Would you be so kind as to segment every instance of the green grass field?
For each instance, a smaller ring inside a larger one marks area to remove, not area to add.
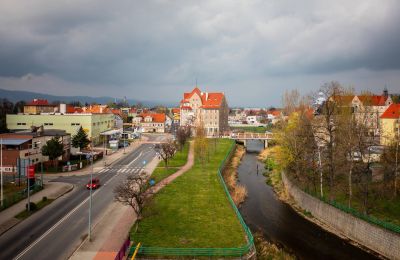
[[[151,176],[152,179],[157,183],[170,175],[174,173],[182,166],[186,164],[189,148],[189,143],[187,142],[184,146],[182,150],[175,153],[174,157],[170,160],[168,164],[168,168],[165,168],[165,164],[164,161],[161,161],[153,172]]]
[[[261,133],[265,133],[268,129],[268,132],[271,128],[272,127],[268,127],[260,126],[262,127],[253,126],[249,126],[243,127],[245,126],[241,127],[243,126],[239,127],[231,127],[232,130],[236,129],[246,131],[244,132]]]
[[[196,160],[193,168],[162,189],[143,210],[143,218],[136,233],[131,232],[131,238],[136,242],[141,242],[142,246],[184,248],[208,248],[231,247],[238,247],[246,244],[245,234],[236,216],[218,179],[217,171],[220,164],[228,152],[232,144],[230,140],[222,139],[218,141],[217,148],[214,152],[214,146],[209,145],[211,154],[210,161],[203,168],[200,162]]]
[[[168,163],[168,167],[180,167],[186,164],[188,151],[189,151],[189,142],[186,142],[184,146],[181,151],[177,151],[174,156]],[[164,161],[161,161],[157,167],[164,167],[165,165]]]

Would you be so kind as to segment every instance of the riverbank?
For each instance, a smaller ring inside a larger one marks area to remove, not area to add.
[[[241,145],[237,145],[234,153],[230,160],[227,163],[222,174],[225,182],[228,188],[230,194],[234,202],[237,207],[244,201],[247,195],[247,191],[245,187],[237,182],[237,169],[239,166],[243,156],[245,153],[245,148]]]
[[[265,163],[267,169],[271,163],[267,162],[272,159],[274,167],[268,169],[268,173],[266,175],[267,179],[267,183],[272,187],[275,193],[280,200],[289,205],[300,215],[308,221],[313,223],[317,225],[321,228],[330,233],[365,251],[378,258],[383,258],[379,254],[365,246],[355,241],[344,234],[339,230],[326,223],[318,218],[315,217],[309,209],[302,207],[298,204],[289,191],[287,186],[284,181],[282,177],[282,170],[279,166],[279,158],[275,157],[279,149],[278,145],[264,150],[259,154],[258,159]]]

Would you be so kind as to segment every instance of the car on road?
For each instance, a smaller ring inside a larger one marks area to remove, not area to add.
[[[101,186],[100,181],[98,178],[94,178],[92,179],[92,183],[91,183],[90,179],[86,185],[86,187],[88,190],[91,189],[96,189],[100,187]]]

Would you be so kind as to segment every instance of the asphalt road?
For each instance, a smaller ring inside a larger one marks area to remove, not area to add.
[[[7,232],[0,236],[0,259],[67,259],[88,235],[88,228],[89,191],[85,187],[90,175],[82,176],[60,177],[53,181],[73,183],[75,186],[74,190],[68,194],[58,199],[47,207],[36,213]],[[104,211],[113,201],[113,188],[126,178],[127,174],[131,173],[136,174],[143,170],[143,167],[155,157],[154,144],[143,144],[126,157],[93,175],[95,177],[99,178],[102,186],[92,193],[92,223],[96,223]],[[154,141],[161,139],[161,136],[154,136]]]

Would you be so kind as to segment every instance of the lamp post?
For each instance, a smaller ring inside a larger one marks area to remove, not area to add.
[[[92,196],[93,178],[93,150],[91,145],[91,150],[90,157],[89,157],[91,161],[91,165],[90,180],[90,184],[89,201],[89,208],[88,233],[89,241],[91,241],[91,220],[92,202]]]
[[[398,167],[398,154],[399,150],[400,136],[400,118],[398,118],[397,123],[397,132],[396,145],[396,149],[395,166],[395,184],[394,182],[395,189],[394,187],[395,192],[395,196],[397,196],[397,185]]]
[[[3,151],[2,153],[3,147],[3,140],[1,137],[0,142],[0,162],[1,160],[0,164],[1,178],[1,205],[3,208],[4,204],[3,199],[4,201],[3,192]]]

